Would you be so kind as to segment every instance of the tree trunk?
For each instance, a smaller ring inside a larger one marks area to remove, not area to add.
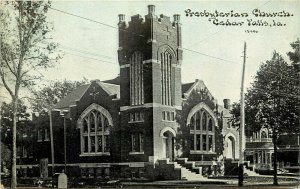
[[[13,136],[12,141],[12,169],[11,174],[12,172],[11,183],[11,188],[15,188],[17,187],[17,183],[16,166],[16,157],[17,153],[16,142],[16,136],[17,120],[17,116],[18,98],[16,97],[14,98],[13,99],[13,125],[12,132]]]
[[[278,185],[277,170],[277,135],[273,130],[273,137],[274,153],[273,163],[274,167],[272,168],[274,168],[273,175],[273,185]]]

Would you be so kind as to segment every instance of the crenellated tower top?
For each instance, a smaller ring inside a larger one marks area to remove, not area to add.
[[[126,22],[124,14],[119,14],[119,21],[118,25],[119,29],[119,64],[122,65],[128,63],[128,57],[134,52],[138,50],[144,54],[144,59],[154,59],[158,60],[157,53],[162,46],[167,46],[173,53],[177,60],[178,61],[173,63],[181,64],[182,57],[181,42],[181,31],[180,14],[173,14],[173,20],[171,21],[170,17],[166,16],[162,14],[158,16],[155,13],[155,5],[148,5],[148,14],[143,18],[139,14],[132,16],[129,22]]]

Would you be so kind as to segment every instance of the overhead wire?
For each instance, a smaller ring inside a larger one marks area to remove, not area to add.
[[[130,31],[128,31],[124,29],[114,26],[98,21],[88,18],[72,13],[65,11],[50,7],[50,9],[66,14],[72,16],[89,21],[95,23],[108,27],[115,29],[122,30],[131,33],[140,37],[146,38],[145,37],[145,36],[141,34],[138,34],[134,32]],[[192,52],[205,56],[216,59],[227,62],[238,63],[230,60],[228,60],[218,57],[206,54],[206,53],[201,52],[186,48],[183,47],[184,50]]]

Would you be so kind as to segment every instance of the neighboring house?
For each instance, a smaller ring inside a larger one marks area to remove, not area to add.
[[[252,137],[247,138],[246,145],[246,160],[250,161],[250,162],[255,168],[259,172],[261,172],[269,170],[273,170],[274,147],[272,140],[272,132],[268,131],[269,130],[263,127],[260,131],[253,133]],[[295,135],[280,134],[278,141],[278,154],[277,158],[278,166],[282,171],[286,170],[292,172],[299,172],[299,161],[300,155],[299,157],[300,149],[299,140],[299,136]]]
[[[181,68],[182,58],[181,35],[181,25],[179,15],[174,15],[174,21],[165,15],[155,16],[154,6],[148,6],[148,13],[144,19],[139,15],[132,16],[130,22],[126,23],[123,15],[119,15],[119,45],[118,54],[120,69],[120,75],[115,79],[104,81],[95,80],[88,84],[80,86],[68,95],[57,104],[52,112],[54,140],[55,172],[65,169],[69,176],[78,176],[88,178],[113,178],[140,177],[173,179],[178,178],[183,178],[175,167],[174,161],[181,161],[181,166],[187,166],[184,161],[189,161],[197,174],[209,175],[216,174],[224,159],[238,159],[238,130],[230,124],[230,100],[224,99],[224,106],[218,105],[215,99],[201,80],[185,84],[181,84]],[[18,165],[19,168],[40,167],[38,175],[47,177],[51,171],[51,152],[48,125],[39,121],[41,117],[33,117],[36,123],[36,152],[33,158],[40,163]]]

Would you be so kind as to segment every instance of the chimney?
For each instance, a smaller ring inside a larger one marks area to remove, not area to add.
[[[155,12],[155,5],[148,5],[148,14],[154,14]]]
[[[125,20],[125,15],[124,14],[120,14],[118,15],[119,19],[119,23],[122,22],[126,21]]]
[[[231,106],[230,103],[230,99],[224,99],[223,102],[224,104],[224,108],[230,110]]]
[[[175,22],[180,22],[180,15],[179,14],[175,14],[173,15],[174,21]]]

